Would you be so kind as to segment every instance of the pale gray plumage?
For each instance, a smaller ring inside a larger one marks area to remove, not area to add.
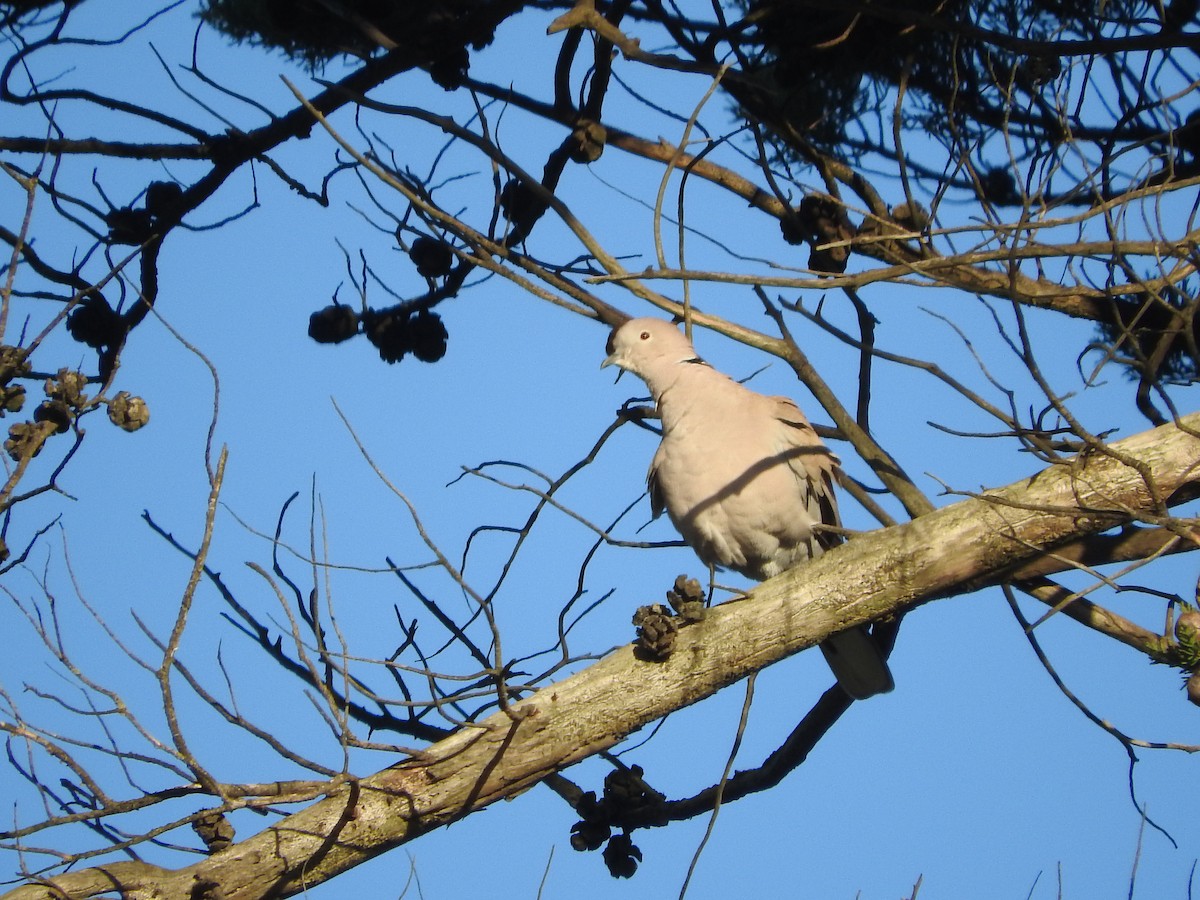
[[[812,528],[814,524],[839,525],[834,485],[840,465],[797,406],[788,398],[762,396],[720,373],[699,358],[687,338],[671,323],[651,317],[630,320],[612,332],[604,365],[615,365],[640,377],[648,386],[662,418],[662,439],[647,477],[654,516],[665,510],[685,540],[706,564],[728,568],[762,581],[815,556],[842,540],[837,534]],[[881,654],[865,628],[854,628],[831,637],[820,645],[841,686],[859,700],[892,689],[892,677]]]

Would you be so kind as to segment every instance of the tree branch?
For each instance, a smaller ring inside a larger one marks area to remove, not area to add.
[[[126,898],[190,898],[200,883],[232,900],[292,896],[425,833],[521,791],[564,768],[611,747],[641,727],[818,642],[834,632],[993,583],[1059,544],[1161,512],[1157,498],[1170,496],[1200,480],[1200,413],[1113,444],[1109,453],[1088,452],[1013,485],[956,503],[901,526],[871,532],[753,589],[751,602],[727,603],[679,633],[674,654],[661,664],[639,661],[627,645],[587,669],[437,743],[421,754],[352,784],[246,840],[189,867],[173,870],[127,862],[72,873],[14,889],[3,900],[64,900],[120,890]]]

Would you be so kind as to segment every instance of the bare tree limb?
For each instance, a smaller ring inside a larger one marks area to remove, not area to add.
[[[399,845],[521,791],[568,766],[611,747],[644,725],[697,701],[844,628],[898,614],[922,604],[992,583],[1058,544],[1109,529],[1116,523],[1160,514],[1158,497],[1186,496],[1179,490],[1200,481],[1200,413],[1112,444],[1113,454],[1087,453],[1010,486],[961,501],[900,526],[869,533],[753,589],[750,601],[720,605],[701,623],[680,631],[674,654],[662,663],[642,662],[625,646],[587,669],[433,745],[421,755],[353,783],[254,836],[189,867],[172,870],[130,861],[92,868],[21,887],[3,896],[5,900],[57,900],[92,897],[119,889],[126,898],[190,898],[201,884],[231,900],[292,896]]]

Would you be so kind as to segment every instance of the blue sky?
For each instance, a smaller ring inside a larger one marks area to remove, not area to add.
[[[255,186],[243,171],[190,224],[213,222],[259,197],[260,208],[220,229],[173,235],[161,257],[160,316],[220,373],[216,444],[230,451],[211,559],[240,598],[271,620],[282,620],[271,589],[244,561],[270,566],[269,536],[283,501],[300,491],[284,540],[307,553],[310,491],[318,492],[331,603],[352,653],[377,658],[399,642],[395,618],[420,612],[385,568],[385,555],[409,566],[430,559],[403,505],[364,463],[334,404],[440,546],[457,561],[474,526],[521,524],[533,499],[474,478],[456,480],[464,467],[503,458],[556,476],[587,453],[620,404],[643,387],[599,371],[606,329],[543,303],[493,276],[441,307],[451,340],[442,362],[384,365],[365,341],[319,347],[304,336],[308,317],[337,290],[354,302],[339,241],[355,258],[360,249],[396,290],[411,297],[425,286],[382,227],[388,221],[348,173],[334,180],[327,210],[298,198],[260,166]],[[1081,899],[1128,895],[1147,898],[1187,898],[1200,835],[1194,811],[1195,762],[1185,753],[1142,750],[1132,778],[1138,800],[1179,846],[1144,824],[1130,797],[1129,761],[1122,747],[1073,708],[1045,674],[997,590],[930,604],[907,617],[892,663],[897,691],[856,706],[779,788],[723,808],[687,895],[894,899],[922,880],[920,898],[1057,898]],[[208,488],[203,458],[215,387],[207,365],[157,320],[138,329],[115,385],[147,398],[152,424],[128,436],[96,420],[60,487],[22,507],[24,534],[61,515],[22,571],[8,575],[0,622],[12,650],[0,660],[0,681],[31,719],[68,732],[83,726],[20,688],[35,682],[77,697],[31,638],[14,602],[48,604],[38,580],[54,595],[66,638],[82,666],[128,697],[158,736],[165,736],[152,682],[110,645],[81,607],[75,591],[141,654],[154,655],[132,614],[161,636],[170,628],[190,566],[140,521],[143,510],[189,545],[199,540]],[[540,786],[313,890],[313,896],[399,897],[411,867],[427,900],[484,893],[541,897],[676,897],[707,822],[697,820],[635,835],[646,858],[633,880],[613,882],[598,856],[569,849],[570,808]],[[944,387],[916,371],[880,364],[874,386],[873,429],[930,494],[1004,484],[1037,471],[1036,461],[996,442],[948,437],[926,421],[982,430],[990,424]],[[1051,619],[1038,633],[1064,680],[1100,715],[1139,739],[1200,743],[1196,712],[1183,700],[1177,675],[1070,623]],[[203,587],[184,644],[184,657],[224,697],[221,659],[241,709],[297,751],[338,767],[342,753],[300,690],[222,619],[218,595]],[[1044,404],[1000,340],[985,305],[964,294],[883,284],[863,291],[879,321],[879,346],[928,358],[999,402],[957,335],[933,313],[952,317],[1023,406]],[[547,513],[498,598],[495,611],[510,655],[553,644],[558,609],[572,593],[593,536],[570,517]],[[653,263],[651,215],[636,198],[653,198],[662,170],[610,149],[594,166],[568,168],[560,194],[631,271]],[[667,796],[687,795],[718,779],[734,738],[743,695],[740,686],[671,717],[649,743],[625,754]],[[601,549],[588,568],[589,597],[613,593],[579,628],[573,648],[597,653],[630,639],[633,608],[657,600],[679,571],[702,572],[688,549]],[[808,253],[789,248],[738,200],[695,181],[688,185],[688,221],[728,246],[689,237],[688,262],[697,269],[763,270],[733,254],[803,265]],[[1142,431],[1129,384],[1115,375],[1085,390],[1074,361],[1091,328],[1036,314],[1030,320],[1040,363],[1092,430]],[[138,63],[114,69],[96,47],[61,65],[63,81],[101,84],[166,109],[186,108],[153,58],[149,42],[170,62],[189,58],[192,22],[181,7],[123,49]],[[810,651],[762,673],[737,768],[753,766],[770,752],[830,682],[821,658]],[[639,496],[654,437],[626,426],[562,496],[575,511],[602,524]],[[549,17],[529,12],[506,26],[472,73],[543,97],[560,39],[543,36]],[[299,772],[189,699],[183,724],[198,755],[227,781],[296,777]],[[203,70],[280,112],[292,106],[280,74],[315,93],[313,81],[283,59],[201,33]],[[491,122],[506,153],[537,172],[561,132],[494,106]],[[855,395],[857,355],[795,316],[795,335],[846,403]],[[485,209],[492,192],[485,160],[453,147],[438,171],[463,176],[438,195],[447,208]],[[446,140],[435,130],[392,118],[370,122],[415,172],[425,172]],[[110,198],[126,201],[163,171],[189,184],[203,168],[101,163],[99,177]],[[292,174],[313,185],[328,166],[335,145],[318,130],[277,155]],[[697,304],[770,331],[748,289],[692,285]],[[677,139],[682,128],[616,90],[610,108],[617,123],[644,136]],[[445,94],[418,74],[396,79],[377,99],[443,105],[464,120],[468,101]],[[720,368],[744,378],[764,361],[715,335],[699,334],[698,350]],[[486,591],[509,541],[489,534],[467,556],[466,577]],[[558,224],[546,219],[528,244],[534,256],[564,260],[581,252]],[[654,75],[657,98],[689,111],[708,87],[700,80]],[[1149,628],[1161,627],[1161,605],[1147,597],[1108,592],[1097,597]],[[1142,581],[1189,597],[1195,569],[1187,558],[1157,565]],[[779,363],[754,378],[757,390],[794,395],[819,423],[828,421]],[[46,252],[85,244],[40,204],[33,223]],[[645,501],[620,527],[624,539],[674,539],[666,519],[651,524]],[[68,132],[115,136],[108,121],[64,103],[58,114]],[[22,820],[37,814],[32,796],[9,769],[0,769],[0,790]],[[429,572],[413,575],[452,611],[466,611],[469,600]],[[65,339],[43,349],[40,367],[92,362]],[[94,161],[68,159],[62,175],[86,194]],[[598,791],[607,765],[591,761],[565,774]],[[355,752],[351,767],[361,774],[385,767],[395,756]],[[124,30],[84,3],[78,29]],[[632,314],[649,309],[611,285],[597,291]],[[824,311],[845,326],[853,312],[831,291]],[[20,308],[36,324],[55,310],[31,301]],[[263,825],[246,813],[234,819],[243,838]],[[864,513],[847,503],[849,527],[874,527]],[[714,99],[706,116],[719,129],[731,119]],[[41,126],[28,110],[14,132],[37,133]],[[304,584],[312,569],[292,558],[289,573]],[[235,120],[249,128],[261,120],[242,107]],[[352,135],[353,122],[343,113],[334,123]],[[398,214],[402,199],[377,193]],[[5,183],[5,209],[18,195]]]

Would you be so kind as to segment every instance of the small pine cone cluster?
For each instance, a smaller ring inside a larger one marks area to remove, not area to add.
[[[148,406],[144,399],[122,391],[109,401],[108,408],[109,420],[127,432],[132,432],[138,430],[147,424],[150,416]]]
[[[651,661],[663,661],[671,655],[679,628],[679,623],[668,608],[661,604],[653,604],[638,608],[633,617],[633,623],[637,628],[637,636],[635,642],[635,652],[640,658]]]

